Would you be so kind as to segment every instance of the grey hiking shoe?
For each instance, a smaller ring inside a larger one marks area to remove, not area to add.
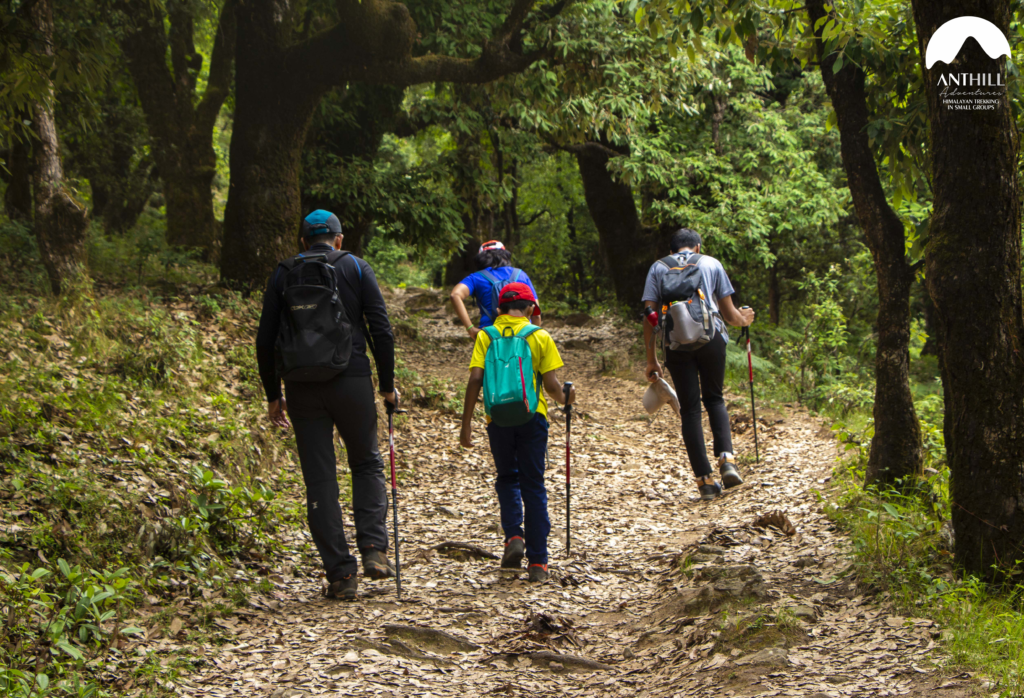
[[[509,568],[520,569],[522,560],[525,552],[525,543],[522,537],[516,536],[509,539],[505,544],[505,550],[500,565],[501,568]]]
[[[528,566],[528,581],[532,583],[535,582],[542,582],[546,581],[551,577],[546,564],[533,563]]]
[[[710,501],[720,496],[723,490],[721,486],[717,482],[712,484],[702,484],[698,486],[701,501]]]
[[[743,484],[743,480],[735,464],[732,454],[724,451],[719,458],[719,467],[722,483],[726,489],[734,487]]]
[[[358,579],[354,573],[337,581],[330,583],[325,595],[329,598],[347,600],[355,600],[357,593]]]
[[[386,556],[384,552],[373,549],[363,550],[362,559],[364,576],[371,579],[383,579],[396,576],[394,568]]]

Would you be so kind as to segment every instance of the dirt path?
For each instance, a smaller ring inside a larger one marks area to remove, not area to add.
[[[639,404],[643,386],[631,380],[602,376],[598,371],[629,338],[606,326],[552,328],[579,390],[581,417],[573,421],[573,505],[572,556],[565,555],[564,417],[553,415],[548,476],[552,581],[538,586],[499,573],[496,560],[430,549],[448,541],[471,543],[500,554],[501,539],[491,463],[482,426],[476,432],[477,448],[468,453],[458,446],[458,415],[415,407],[398,430],[399,465],[408,473],[401,492],[403,597],[398,603],[394,583],[361,581],[359,602],[343,603],[323,599],[313,568],[275,577],[274,592],[221,624],[230,642],[205,649],[199,669],[177,682],[176,691],[187,696],[414,696],[553,695],[620,696],[962,696],[974,694],[969,681],[946,678],[936,644],[939,631],[930,621],[899,617],[860,594],[846,573],[842,539],[824,515],[818,493],[826,489],[837,451],[826,429],[797,409],[761,422],[761,463],[742,466],[748,483],[712,503],[699,502],[682,446],[677,419],[665,409],[651,424]],[[424,380],[465,377],[469,346],[427,294],[406,304],[428,309],[415,325],[421,341],[403,355]],[[749,423],[734,409],[736,452],[753,453]],[[785,535],[785,520],[763,529],[752,525],[758,516],[783,509],[797,533]]]

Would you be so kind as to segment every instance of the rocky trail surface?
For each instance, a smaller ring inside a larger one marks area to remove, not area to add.
[[[760,464],[754,464],[748,404],[737,396],[730,407],[745,483],[712,503],[699,502],[675,418],[666,407],[651,421],[640,404],[644,387],[637,380],[603,375],[601,369],[625,365],[621,350],[633,339],[628,331],[581,317],[547,323],[568,364],[559,377],[574,379],[580,396],[572,427],[573,472],[571,554],[566,554],[563,412],[553,409],[547,479],[551,520],[551,581],[536,585],[497,569],[502,544],[492,464],[481,420],[476,427],[474,450],[458,445],[459,416],[445,402],[462,390],[471,345],[432,292],[398,292],[390,304],[406,309],[398,324],[404,343],[406,377],[409,414],[398,419],[396,438],[401,480],[402,598],[397,599],[394,581],[360,581],[360,598],[352,604],[324,599],[315,567],[286,565],[271,576],[274,590],[218,623],[226,643],[192,648],[198,668],[167,687],[185,696],[642,696],[968,696],[979,690],[975,681],[944,670],[938,628],[929,620],[900,616],[857,587],[844,556],[845,540],[821,511],[838,451],[826,428],[797,407],[759,420]],[[181,649],[173,639],[154,639],[148,647],[157,653]]]

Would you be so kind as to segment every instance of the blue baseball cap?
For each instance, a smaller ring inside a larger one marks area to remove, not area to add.
[[[321,209],[318,209],[306,216],[302,222],[300,236],[305,237],[320,235],[331,233],[338,234],[342,233],[342,227],[339,220],[335,214]]]

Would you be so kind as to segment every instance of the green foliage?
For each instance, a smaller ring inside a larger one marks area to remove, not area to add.
[[[1008,698],[1024,692],[1024,651],[1017,640],[1024,631],[1024,585],[991,586],[975,576],[956,577],[953,573],[948,545],[944,540],[949,523],[950,505],[947,468],[898,490],[865,490],[861,488],[862,476],[856,460],[837,469],[839,495],[835,505],[828,506],[825,511],[849,533],[853,546],[852,557],[858,579],[878,591],[888,591],[897,607],[909,615],[931,617],[940,624],[943,647],[951,656],[950,669],[981,670],[996,682],[997,696]],[[929,407],[922,409],[927,416]]]
[[[303,513],[285,502],[279,492],[298,486],[299,478],[282,453],[287,444],[257,426],[263,412],[251,341],[259,300],[226,293],[205,297],[200,306],[217,311],[202,316],[190,313],[190,305],[143,288],[100,295],[85,282],[58,299],[38,299],[9,289],[0,324],[0,490],[0,605],[14,622],[0,629],[0,691],[7,695],[103,695],[97,678],[128,636],[124,625],[141,595],[185,595],[200,600],[226,596],[241,604],[259,577],[258,569],[284,548],[276,534],[283,523],[300,520]],[[207,619],[216,615],[218,606],[211,601],[202,612]]]
[[[433,285],[443,269],[447,256],[442,249],[430,248],[419,251],[411,245],[397,241],[396,237],[378,233],[371,240],[367,247],[365,257],[380,282],[393,287],[425,287]]]
[[[96,571],[58,559],[56,569],[45,567],[33,568],[28,562],[12,566],[9,551],[0,551],[0,601],[5,609],[6,621],[0,631],[0,687],[6,696],[16,697],[47,694],[52,691],[81,697],[106,695],[98,684],[82,674],[86,663],[102,665],[104,656],[121,638],[139,633],[142,629],[123,626],[123,617],[139,593],[139,585],[126,568]]]

